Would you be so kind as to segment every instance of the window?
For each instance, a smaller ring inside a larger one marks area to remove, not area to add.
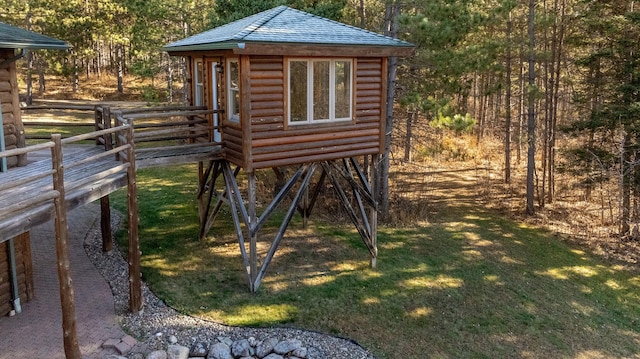
[[[204,84],[203,64],[202,60],[196,60],[195,65],[195,75],[194,106],[200,106],[204,105]]]
[[[228,120],[235,122],[239,122],[240,104],[240,95],[239,84],[240,80],[239,75],[239,64],[238,59],[227,59],[227,101],[228,107],[227,105]]]
[[[288,61],[288,83],[289,87],[288,100],[288,124],[303,124],[352,120],[352,61],[339,59],[293,59]]]

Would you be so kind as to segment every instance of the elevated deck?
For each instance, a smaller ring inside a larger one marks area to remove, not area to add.
[[[174,165],[219,159],[223,157],[223,145],[206,140],[211,129],[207,126],[206,111],[199,109],[182,108],[166,112],[147,110],[120,112],[113,111],[114,117],[108,116],[96,123],[96,131],[0,153],[0,157],[27,154],[28,166],[11,168],[5,173],[0,172],[0,242],[8,240],[36,225],[51,220],[55,215],[55,199],[60,197],[62,192],[67,211],[102,198],[123,187],[132,179],[127,179],[128,169],[131,165],[130,158],[135,159],[135,169],[167,165]],[[174,120],[151,124],[136,124],[134,118],[157,118],[170,118]],[[56,186],[56,176],[61,176],[64,180]],[[105,114],[104,108],[98,108],[97,112]],[[177,118],[187,118],[187,120],[175,120]]]

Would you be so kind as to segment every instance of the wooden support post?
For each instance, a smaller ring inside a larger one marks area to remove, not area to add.
[[[250,287],[252,292],[256,292],[257,288],[255,284],[257,276],[257,241],[258,237],[257,224],[257,213],[256,204],[257,200],[256,189],[256,179],[255,172],[253,171],[247,173],[248,183],[248,208],[249,224],[248,228],[250,239],[249,255],[250,265],[250,276],[251,280]]]
[[[375,268],[377,265],[378,248],[377,247],[377,228],[378,206],[377,197],[379,180],[378,177],[379,172],[378,169],[379,161],[379,157],[377,154],[373,154],[370,165],[371,175],[369,178],[371,191],[375,202],[370,211],[371,237],[373,252],[371,252],[370,263],[371,268]]]
[[[316,184],[306,210],[308,216],[310,217],[312,211],[314,207],[320,192],[322,188],[327,175],[325,171],[323,169],[322,172],[318,181]]]
[[[143,309],[141,271],[140,265],[141,255],[139,245],[138,225],[139,221],[137,203],[137,195],[136,172],[133,124],[131,120],[127,133],[127,141],[130,145],[127,155],[129,163],[127,175],[127,203],[129,230],[128,231],[128,259],[129,281],[129,307],[131,312],[136,313]]]
[[[62,324],[65,355],[67,359],[81,359],[81,353],[79,348],[76,324],[74,294],[72,280],[70,273],[70,266],[68,250],[68,232],[66,212],[65,194],[61,137],[59,134],[53,134],[52,139],[55,145],[52,147],[53,177],[53,188],[58,192],[58,196],[54,199],[55,213],[55,218],[54,222],[56,239],[56,250],[57,266],[62,314]]]
[[[222,161],[219,160],[215,162],[214,170],[211,173],[211,178],[208,185],[209,187],[209,194],[206,209],[206,220],[203,227],[201,225],[201,239],[203,239],[209,231],[224,202],[229,203],[229,198],[226,191],[218,192],[215,186],[216,181],[222,173]],[[236,178],[240,170],[238,166],[233,173],[233,177]],[[216,203],[211,210],[211,202],[214,196],[216,197]]]
[[[101,226],[102,244],[102,248],[103,252],[110,252],[113,248],[112,232],[111,223],[110,198],[108,194],[100,199],[101,211]]]
[[[364,213],[362,200],[358,200],[358,206],[360,210],[360,213],[356,212],[351,203],[338,177],[341,171],[338,167],[334,166],[327,162],[323,162],[322,165],[330,180],[345,209],[347,214],[352,221],[361,237],[361,238],[369,250],[371,256],[376,257],[377,250],[373,245],[371,226],[367,224],[368,218],[361,215]],[[352,189],[359,188],[350,181],[348,182],[353,186]],[[349,176],[342,176],[346,179],[349,179]]]
[[[254,292],[257,291],[265,274],[267,269],[270,264],[273,257],[295,212],[301,200],[304,193],[307,189],[310,181],[316,168],[317,164],[314,163],[310,165],[302,167],[299,171],[305,172],[300,185],[284,218],[263,262],[260,270],[254,283],[253,284]],[[281,193],[283,198],[285,194]]]
[[[309,210],[310,202],[308,186],[305,189],[302,200],[302,206],[303,214],[302,212],[303,224],[303,229],[307,229],[308,225],[309,215]]]
[[[207,170],[204,169],[204,162],[199,160],[198,165],[198,180],[199,192],[197,197],[198,203],[198,212],[200,224],[200,240],[203,240],[204,236],[203,234],[204,228],[206,221],[207,216],[206,209],[207,204],[203,195],[207,189],[206,186],[208,174],[212,165],[213,165],[213,161],[210,161]]]
[[[227,161],[223,160],[222,159],[221,164],[223,168],[223,174],[225,181],[227,196],[229,199],[229,204],[231,208],[231,212],[238,239],[241,254],[243,261],[245,272],[250,285],[250,289],[252,288],[248,257],[247,256],[243,232],[238,214],[239,206],[241,210],[244,206],[241,199],[232,192],[238,191],[238,188],[235,175],[233,174]],[[237,205],[237,201],[241,202]]]

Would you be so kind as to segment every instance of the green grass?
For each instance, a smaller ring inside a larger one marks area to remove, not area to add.
[[[354,339],[381,358],[465,357],[470,358],[522,357],[549,358],[637,357],[640,352],[640,274],[597,258],[540,229],[531,228],[480,208],[451,206],[435,215],[436,221],[428,225],[403,228],[380,228],[378,268],[368,268],[368,253],[352,226],[315,221],[305,230],[294,220],[257,294],[249,293],[232,224],[227,211],[221,215],[206,241],[198,241],[195,166],[139,171],[138,186],[141,221],[140,229],[144,278],[153,290],[170,305],[183,312],[233,325],[262,326],[289,326],[320,331]],[[124,192],[119,192],[113,201],[124,211]],[[272,233],[277,225],[277,219],[268,226],[267,234]]]

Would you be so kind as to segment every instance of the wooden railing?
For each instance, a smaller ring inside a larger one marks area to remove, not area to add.
[[[82,133],[90,132],[96,130],[103,129],[98,127],[91,121],[82,122],[48,121],[28,120],[23,118],[23,124],[26,130],[25,137],[26,140],[49,140],[52,133],[39,134],[34,132],[35,129],[44,129],[49,128],[53,129],[68,128],[80,128]],[[71,112],[88,112],[92,113],[96,111],[96,105],[84,105],[62,104],[48,104],[46,105],[42,105],[28,106],[21,109],[26,112],[49,110]],[[68,135],[61,134],[63,138],[72,137]]]
[[[80,196],[75,190],[91,186],[101,180],[117,177],[119,173],[125,173],[131,164],[123,159],[122,163],[105,163],[104,159],[118,152],[134,151],[130,142],[125,142],[116,148],[106,151],[100,149],[67,156],[64,152],[66,146],[109,134],[131,132],[128,124],[105,130],[91,132],[63,139],[59,134],[51,135],[49,142],[0,152],[0,158],[27,154],[49,149],[51,153],[50,160],[41,160],[24,167],[10,169],[7,173],[0,173],[0,191],[2,195],[0,202],[0,241],[8,239],[49,218],[53,201],[66,193],[73,202],[66,205],[75,208],[74,204],[99,197],[100,193],[85,193],[88,189],[82,191]],[[64,170],[67,174],[67,181],[56,184],[55,178]]]
[[[43,160],[32,163],[25,167],[13,168],[6,172],[0,173],[0,242],[8,240],[38,224],[53,218],[54,223],[57,269],[61,304],[63,336],[65,353],[68,358],[81,358],[77,335],[74,296],[69,263],[68,240],[67,211],[81,205],[106,196],[112,191],[123,186],[125,179],[133,202],[128,209],[131,223],[137,228],[137,210],[135,202],[135,159],[134,148],[132,144],[133,130],[131,126],[123,125],[115,127],[78,135],[63,140],[61,134],[52,134],[50,141],[32,146],[0,152],[0,158],[26,154],[49,149],[51,153],[50,161]],[[139,247],[136,231],[129,239],[130,307],[133,312],[138,311],[142,308],[139,260]],[[75,155],[64,155],[65,147],[83,141],[120,133],[126,133],[127,142],[106,152],[99,145],[95,151],[83,151]],[[118,162],[113,159],[113,154],[118,152],[127,152],[129,161]]]

